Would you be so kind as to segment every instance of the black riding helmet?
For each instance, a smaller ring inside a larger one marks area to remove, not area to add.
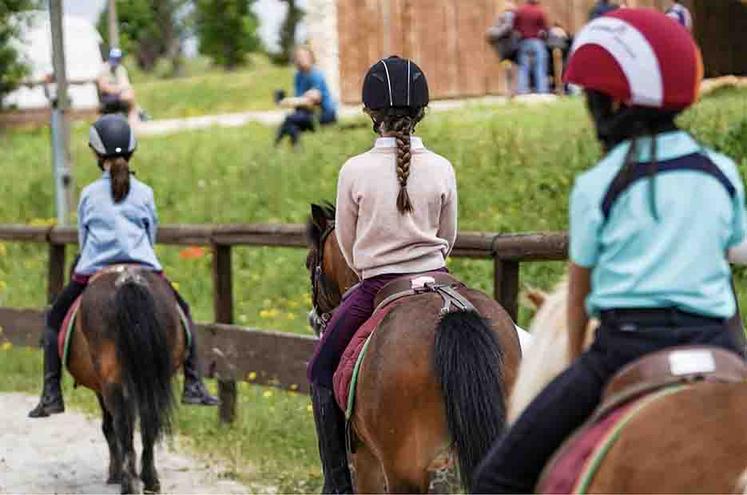
[[[135,151],[137,144],[135,137],[126,119],[120,115],[112,114],[101,116],[91,127],[89,134],[89,145],[101,158],[109,158],[121,156],[127,158]]]
[[[371,110],[382,110],[388,108],[421,108],[427,106],[429,99],[428,85],[424,72],[411,60],[401,58],[395,55],[385,59],[380,60],[370,67],[364,79],[362,91],[362,99],[365,107]]]

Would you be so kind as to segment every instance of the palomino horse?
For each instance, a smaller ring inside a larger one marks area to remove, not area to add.
[[[456,457],[463,485],[469,487],[474,469],[503,427],[505,420],[504,398],[513,383],[521,352],[514,323],[502,307],[482,292],[463,289],[463,293],[480,313],[461,311],[439,316],[443,304],[440,295],[428,293],[411,296],[392,309],[373,334],[360,370],[356,388],[356,407],[350,421],[355,442],[351,457],[356,493],[400,492],[426,492]],[[310,251],[306,265],[311,271],[316,314],[329,314],[340,302],[342,294],[358,281],[340,252],[334,231],[334,207],[313,206],[309,230]]]
[[[747,407],[747,382],[735,383],[698,382],[688,388],[659,400],[643,409],[624,429],[603,460],[586,491],[590,493],[731,493],[747,488],[747,423],[744,419],[744,412]],[[541,389],[570,364],[566,323],[567,283],[563,281],[549,297],[539,293],[530,294],[530,299],[540,307],[530,327],[535,339],[523,359],[509,404],[510,421],[515,420]],[[595,324],[591,323],[587,330],[586,344],[590,343]]]
[[[140,477],[147,492],[159,492],[160,484],[154,462],[154,443],[169,429],[173,403],[171,376],[182,361],[186,346],[180,318],[173,293],[166,280],[157,274],[134,266],[118,265],[106,269],[93,277],[82,297],[70,349],[67,367],[76,382],[96,392],[102,410],[103,420],[102,429],[109,447],[110,459],[108,484],[120,483],[122,493],[131,493],[140,491],[133,440],[136,419],[139,419],[143,447]]]

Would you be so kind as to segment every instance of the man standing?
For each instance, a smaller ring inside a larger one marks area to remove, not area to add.
[[[671,18],[675,20],[683,26],[689,31],[692,31],[692,17],[690,12],[683,4],[682,6],[681,0],[672,0],[670,7],[666,10],[665,14]]]
[[[605,14],[610,11],[615,10],[620,7],[616,4],[609,1],[611,0],[598,0],[590,12],[589,17],[589,21],[590,21]]]
[[[534,82],[537,93],[548,93],[547,73],[548,55],[543,39],[548,28],[547,19],[544,10],[539,4],[539,0],[529,0],[516,11],[515,28],[522,38],[519,47],[519,63],[518,94],[529,94],[530,70],[533,70]]]

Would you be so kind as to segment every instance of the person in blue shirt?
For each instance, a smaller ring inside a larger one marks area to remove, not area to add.
[[[337,122],[337,107],[328,87],[323,73],[314,65],[315,61],[313,53],[307,46],[296,47],[294,54],[294,62],[297,68],[294,80],[294,97],[284,98],[277,102],[283,107],[293,109],[293,112],[287,115],[277,134],[276,144],[280,143],[287,135],[293,145],[297,145],[302,132],[314,130],[317,122],[321,125],[328,125]]]
[[[68,309],[84,291],[91,276],[109,265],[119,263],[138,264],[160,273],[162,269],[154,250],[158,220],[152,189],[134,177],[129,167],[129,161],[136,148],[136,141],[130,126],[122,116],[112,114],[101,117],[90,129],[89,142],[102,172],[102,177],[85,188],[81,195],[78,212],[80,255],[71,281],[57,298],[48,314],[43,338],[44,358],[44,384],[40,403],[29,413],[29,417],[44,417],[65,411],[60,385],[62,363],[57,350],[57,336]],[[185,380],[182,401],[188,404],[216,405],[219,401],[209,394],[201,379],[196,351],[194,331],[184,365]],[[190,309],[185,300],[174,290],[176,300],[191,323]]]
[[[744,335],[731,330],[726,321],[737,312],[727,255],[743,249],[747,229],[744,185],[733,160],[705,147],[675,125],[675,117],[695,101],[702,75],[702,64],[698,48],[687,31],[661,13],[646,9],[619,9],[593,20],[576,37],[565,80],[585,89],[587,105],[607,156],[576,180],[570,199],[570,258],[568,304],[569,353],[576,360],[538,395],[504,436],[492,448],[479,467],[472,490],[477,493],[533,493],[543,467],[565,439],[591,415],[599,403],[605,383],[623,366],[649,353],[676,346],[689,345],[715,346],[744,355]],[[601,321],[591,346],[583,352],[583,342],[590,315]]]

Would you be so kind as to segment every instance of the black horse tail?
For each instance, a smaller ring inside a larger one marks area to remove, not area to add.
[[[458,311],[444,315],[438,325],[435,337],[434,365],[444,398],[447,424],[456,451],[462,483],[467,489],[471,487],[474,471],[504,427],[506,414],[503,392],[502,353],[498,340],[487,321],[474,311]]]
[[[156,303],[141,275],[126,273],[117,281],[118,287],[115,297],[115,336],[126,405],[130,410],[130,414],[139,414],[141,432],[145,438],[150,438],[156,441],[161,438],[162,434],[170,431],[172,410],[174,402],[171,384],[172,359],[165,331],[158,318],[156,310]]]

